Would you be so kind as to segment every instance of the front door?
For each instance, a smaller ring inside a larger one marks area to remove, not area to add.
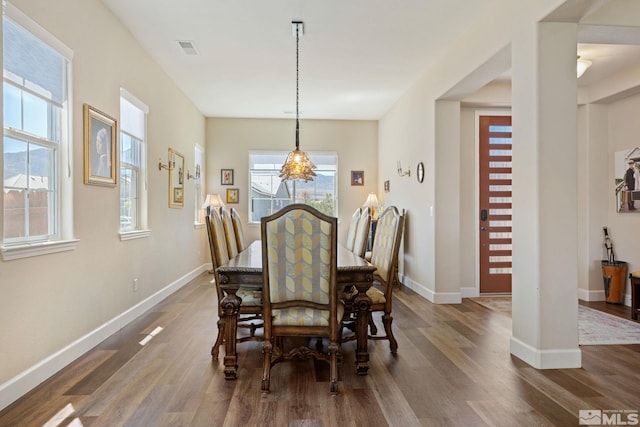
[[[479,167],[480,175],[479,202],[480,282],[480,294],[511,293],[512,271],[512,149],[511,116],[479,116]]]

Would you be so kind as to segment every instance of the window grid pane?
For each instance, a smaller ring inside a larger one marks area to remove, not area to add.
[[[141,164],[142,150],[144,146],[142,141],[123,131],[120,134],[121,143],[120,148],[120,231],[129,231],[139,229],[140,222],[139,213],[141,200],[139,196],[140,188]]]
[[[281,182],[279,175],[280,168],[286,157],[288,152],[254,153],[249,154],[250,174],[250,221],[257,224],[262,217],[275,212],[287,205],[293,203],[307,203],[325,213],[333,216],[337,215],[337,155],[333,154],[308,152],[318,167],[315,171],[316,175],[314,181],[307,182],[301,181],[293,181]]]

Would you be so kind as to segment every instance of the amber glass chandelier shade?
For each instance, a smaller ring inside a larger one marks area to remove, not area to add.
[[[316,168],[315,164],[311,161],[307,153],[301,150],[297,149],[288,154],[287,158],[281,169],[279,177],[280,177],[282,181],[293,180],[303,180],[306,182],[313,181],[316,173],[312,170]]]

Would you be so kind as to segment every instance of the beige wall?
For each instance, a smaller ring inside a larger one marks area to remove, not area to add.
[[[575,75],[571,76],[571,37],[575,45],[575,24],[538,24],[539,20],[564,1],[520,2],[516,11],[512,2],[496,1],[504,8],[491,10],[492,16],[481,16],[465,35],[453,43],[448,52],[414,84],[380,121],[379,158],[379,180],[395,175],[389,156],[424,161],[427,166],[426,182],[421,186],[409,183],[393,193],[394,203],[409,210],[409,216],[404,248],[404,283],[434,302],[456,302],[477,279],[471,265],[477,263],[476,247],[470,246],[469,233],[474,230],[477,218],[472,200],[477,183],[467,168],[470,161],[475,165],[475,146],[472,142],[473,109],[457,112],[451,102],[462,100],[476,108],[511,105],[509,88],[503,87],[488,93],[484,84],[510,69],[517,92],[514,96],[514,145],[518,145],[518,162],[514,162],[514,193],[519,190],[517,228],[514,221],[514,240],[520,246],[513,251],[519,267],[517,299],[514,291],[514,337],[511,350],[536,367],[579,366],[580,354],[577,346],[576,295],[592,296],[593,289],[603,288],[599,268],[603,222],[618,229],[616,244],[618,255],[638,253],[637,240],[633,236],[637,226],[634,217],[615,214],[612,197],[607,197],[606,181],[612,181],[613,152],[622,147],[635,146],[633,135],[638,135],[637,99],[628,97],[639,91],[637,70],[626,70],[611,80],[580,92],[581,106],[576,118],[571,94],[575,92]],[[549,35],[563,30],[563,46]],[[457,123],[462,127],[458,135],[452,129]],[[544,99],[544,109],[536,101]],[[589,104],[607,102],[608,106]]]
[[[376,121],[300,120],[300,148],[309,151],[337,151],[339,172],[338,179],[339,242],[344,240],[351,216],[355,210],[363,204],[370,192],[376,192],[378,183],[377,166],[378,152],[377,145],[378,133]],[[234,169],[234,185],[230,188],[239,188],[240,203],[232,206],[236,208],[246,225],[248,216],[248,155],[250,150],[276,150],[291,151],[295,146],[295,121],[274,119],[238,119],[208,118],[206,122],[207,144],[207,192],[212,193],[219,193],[225,201],[227,186],[221,186],[220,169]],[[351,170],[365,171],[364,186],[351,186]],[[259,238],[259,225],[245,227],[246,239],[251,241]],[[379,199],[384,198],[384,192],[378,192]]]
[[[608,125],[608,146],[609,156],[606,160],[608,165],[606,170],[608,174],[606,199],[607,203],[602,203],[602,208],[607,207],[607,221],[604,225],[608,225],[611,238],[613,242],[616,259],[629,262],[629,272],[640,270],[640,214],[617,213],[613,189],[615,178],[623,178],[614,174],[614,154],[619,151],[626,151],[640,146],[640,122],[639,118],[640,106],[640,95],[635,95],[608,105],[607,117]],[[590,288],[602,289],[602,279],[600,275],[600,281],[596,279]],[[628,281],[626,280],[627,306],[630,302],[630,291]],[[594,223],[593,232],[601,235],[601,230]],[[637,83],[640,88],[640,76]]]
[[[195,143],[204,144],[205,118],[102,4],[99,0],[41,2],[37,0],[16,0],[14,5],[74,51],[73,68],[73,155],[74,237],[80,240],[76,250],[10,261],[0,262],[0,384],[1,405],[14,392],[12,379],[20,374],[29,375],[35,370],[40,375],[65,363],[65,357],[56,354],[110,322],[114,328],[120,327],[115,319],[164,288],[203,268],[208,259],[205,228],[194,228],[194,183],[190,180],[185,183],[185,208],[168,209],[168,177],[166,171],[158,171],[157,164],[159,157],[166,161],[168,148],[172,147],[184,154],[187,168],[193,171]],[[83,184],[83,104],[87,103],[117,119],[119,115],[119,91],[122,86],[149,106],[148,125],[148,196],[150,237],[122,242],[119,237],[119,187],[109,188]],[[138,278],[139,291],[133,292],[133,278]],[[47,369],[35,365],[41,362],[50,362]],[[73,357],[73,351],[68,351],[66,356]]]

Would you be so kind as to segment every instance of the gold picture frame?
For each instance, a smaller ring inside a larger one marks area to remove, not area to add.
[[[83,107],[84,117],[84,183],[94,185],[108,186],[112,187],[116,185],[117,179],[118,139],[117,121],[112,117],[85,103]]]
[[[168,162],[169,176],[169,208],[184,208],[184,183],[185,175],[184,156],[179,152],[169,147],[169,158]]]
[[[226,203],[230,204],[239,203],[239,189],[235,188],[231,189],[227,189],[226,192]]]

